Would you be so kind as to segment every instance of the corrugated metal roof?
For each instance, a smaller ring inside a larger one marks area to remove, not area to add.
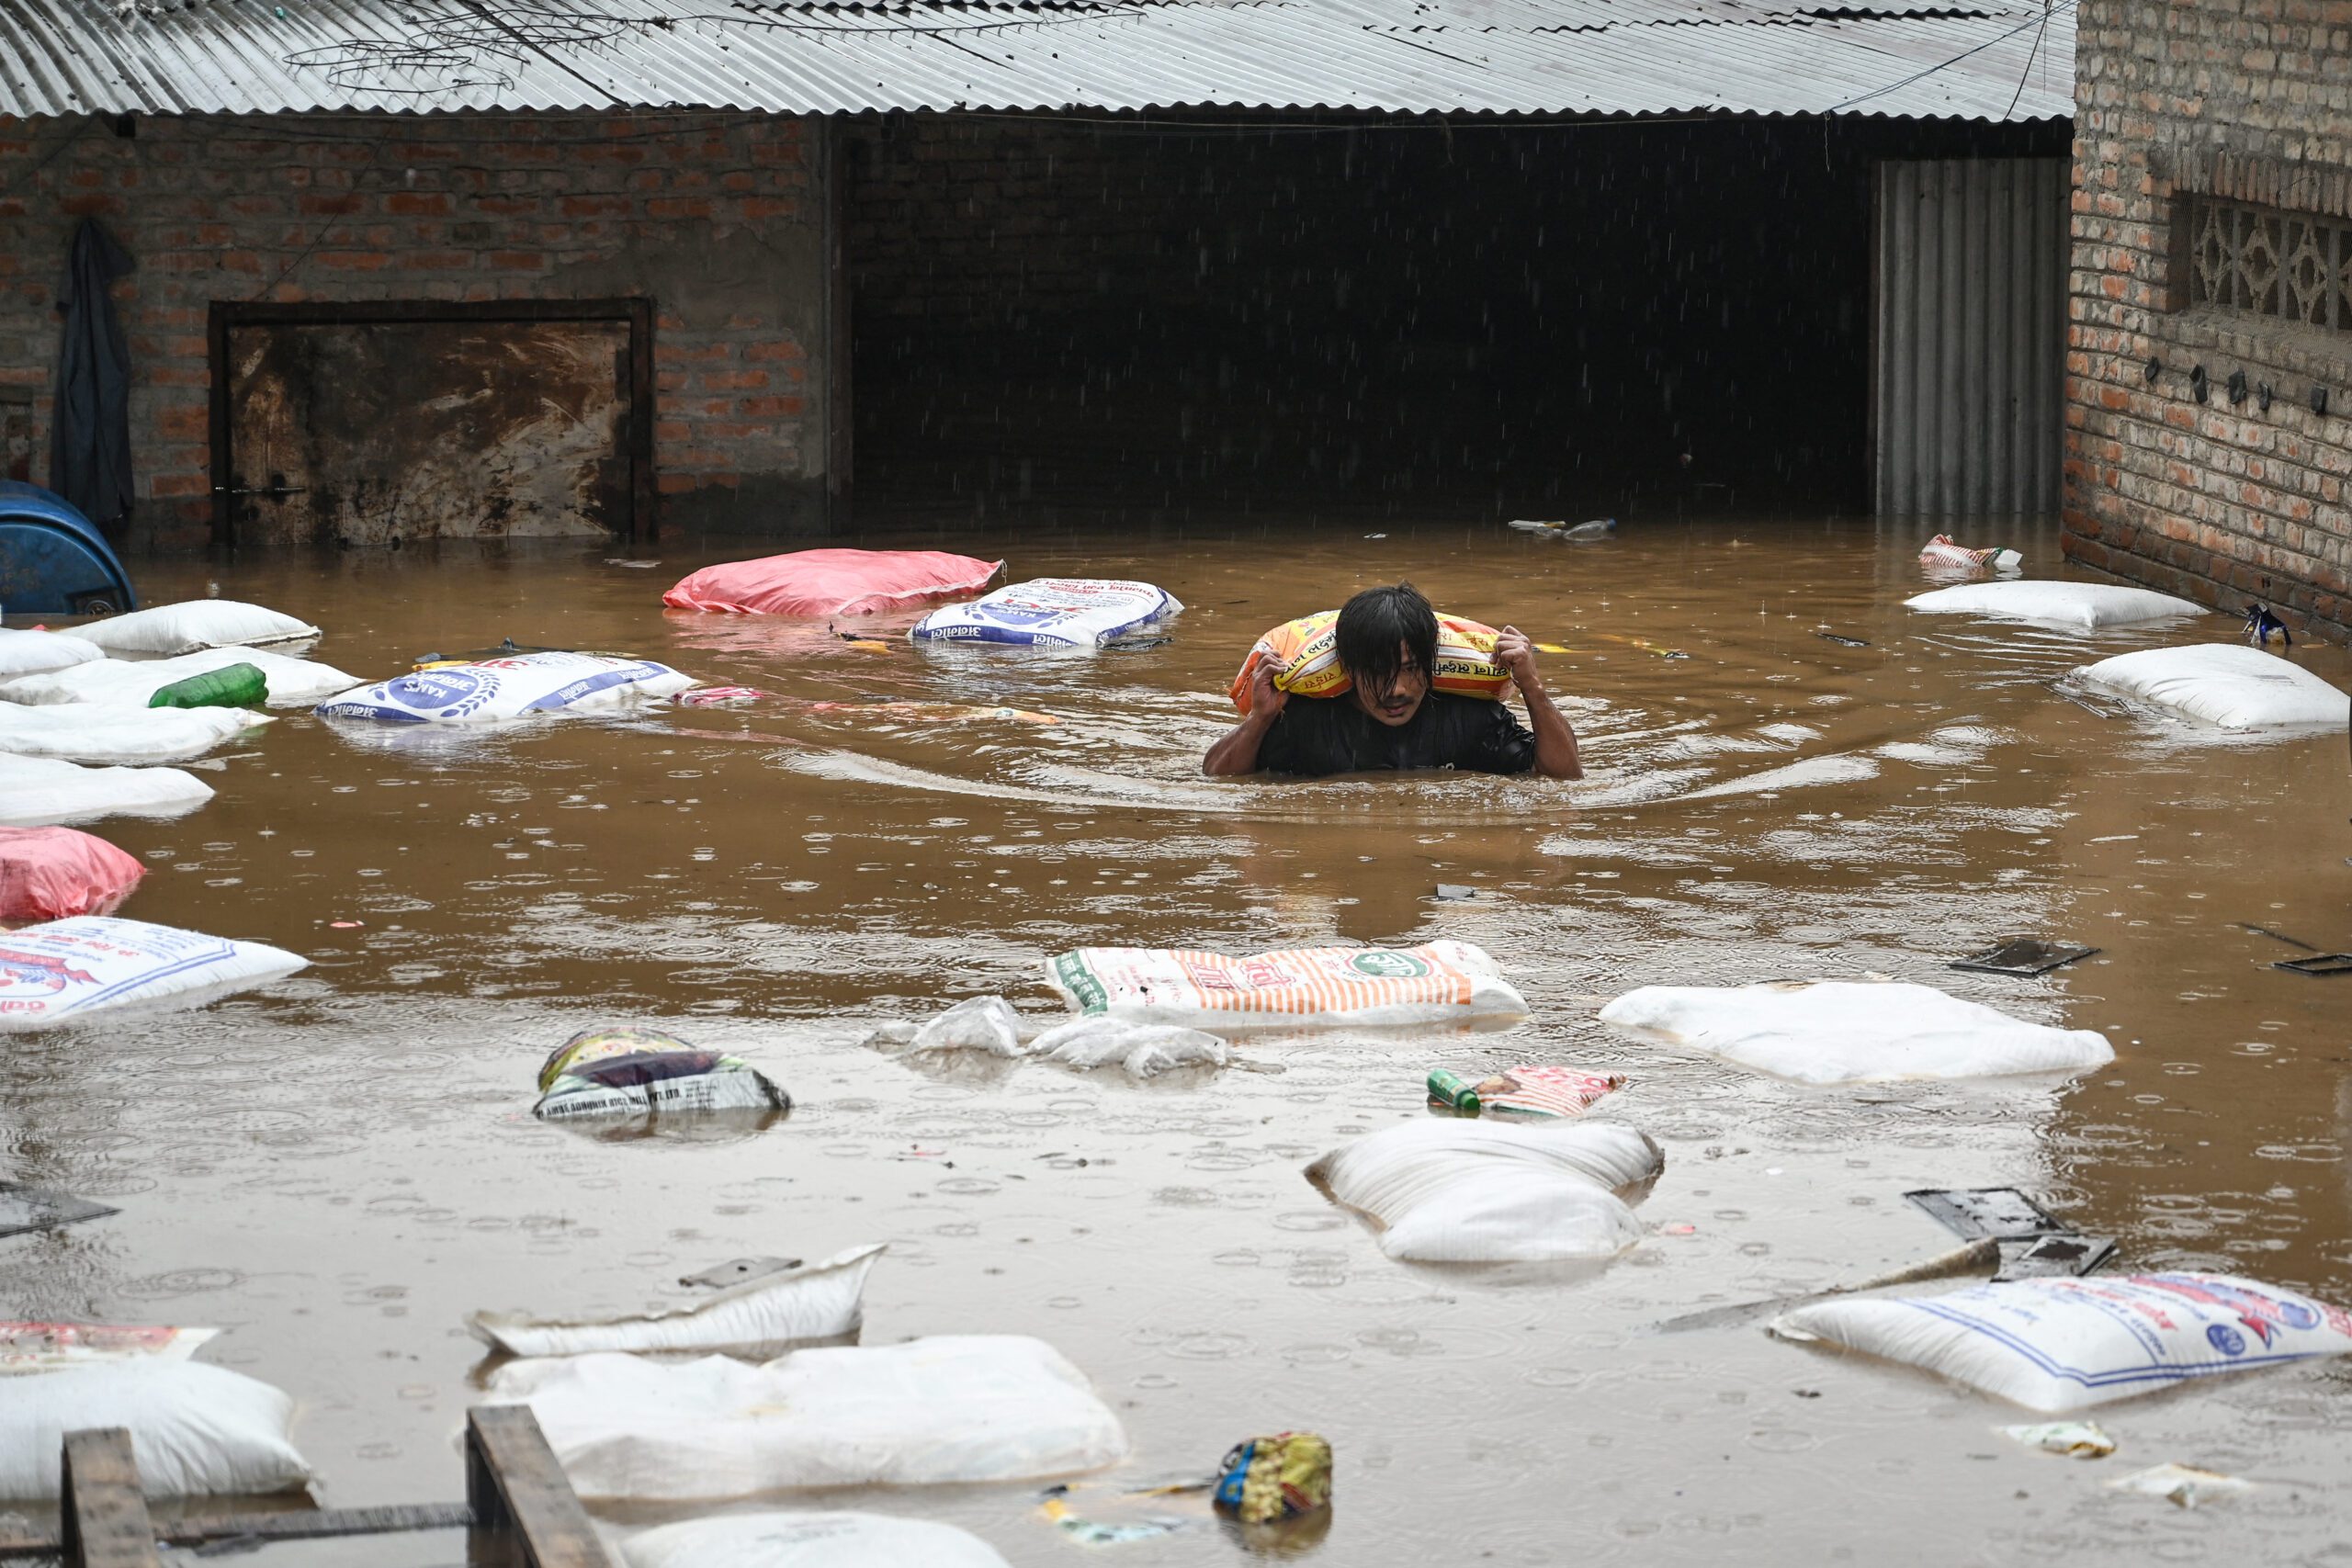
[[[1046,4],[894,0],[849,5],[760,6],[731,0],[0,0],[0,113],[29,114],[697,107],[805,113],[904,109],[1142,110],[1203,107],[1546,115],[1860,114],[2023,119],[2072,116],[2075,0],[1069,0]]]

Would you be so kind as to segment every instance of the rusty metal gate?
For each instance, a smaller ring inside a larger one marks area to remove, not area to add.
[[[242,546],[388,546],[430,538],[650,536],[652,525],[650,302],[641,299],[487,302],[482,304],[215,304],[211,310],[212,461],[215,538]]]
[[[2068,252],[2070,165],[2064,158],[1885,161],[1877,165],[1872,423],[1875,510],[1888,516],[2010,517],[2055,513],[2059,502]]]

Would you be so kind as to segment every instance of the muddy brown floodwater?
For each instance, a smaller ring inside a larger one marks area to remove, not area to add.
[[[1142,576],[1189,605],[1167,645],[1089,657],[849,649],[820,626],[662,611],[660,592],[689,568],[755,549],[657,548],[647,570],[570,545],[145,567],[151,603],[220,589],[325,626],[316,656],[371,680],[426,651],[517,643],[636,650],[775,701],[460,739],[353,735],[291,715],[210,766],[218,798],[179,821],[99,824],[151,870],[126,914],[279,943],[313,960],[293,981],[202,1010],[10,1038],[0,1060],[5,1173],[118,1204],[120,1216],[1,1244],[8,1315],[220,1325],[207,1356],[286,1388],[327,1505],[445,1500],[461,1491],[455,1437],[482,1363],[462,1319],[482,1306],[589,1314],[684,1301],[677,1276],[726,1258],[890,1244],[866,1291],[866,1342],[967,1331],[1041,1335],[1088,1372],[1127,1425],[1133,1478],[1201,1470],[1246,1434],[1312,1427],[1337,1447],[1338,1510],[1320,1559],[1355,1568],[1434,1563],[2339,1561],[2352,1551],[2352,1365],[2308,1363],[2109,1407],[2117,1456],[2090,1464],[2025,1450],[1993,1434],[2013,1411],[1910,1371],[1778,1343],[1753,1327],[1657,1337],[1661,1317],[1868,1276],[1952,1245],[1900,1195],[1914,1187],[2018,1184],[2141,1266],[2214,1267],[2352,1301],[2352,984],[2270,969],[2293,951],[2237,923],[2352,948],[2352,792],[2344,735],[2228,743],[2072,705],[2050,682],[2094,655],[2235,635],[2230,620],[2084,637],[1904,609],[1923,582],[1911,528],[1758,522],[1644,527],[1571,547],[1480,525],[897,533],[863,539],[1004,554],[1013,575]],[[1510,1033],[1329,1033],[1250,1042],[1283,1070],[1172,1087],[1023,1066],[989,1076],[930,1076],[858,1043],[871,1026],[996,991],[1045,1014],[1044,956],[1083,942],[1220,948],[1443,937],[1487,947],[1534,1008]],[[1402,577],[1445,606],[1570,646],[1544,663],[1586,740],[1582,784],[1441,777],[1283,784],[1198,777],[1232,668],[1266,625]],[[1396,1264],[1301,1175],[1318,1153],[1421,1111],[1423,1074],[1548,1059],[1623,1071],[1633,1083],[1601,1108],[1665,1146],[1641,1246],[1604,1269],[1452,1269]],[[1594,1014],[1634,985],[1887,975],[2111,1036],[2118,1061],[2084,1077],[1807,1089],[1614,1034]],[[532,1122],[533,1073],[554,1043],[599,1020],[653,1025],[753,1058],[798,1100],[788,1122],[736,1141],[603,1143]],[[1024,1566],[1084,1561],[1020,1485],[815,1497],[956,1521]],[[2193,1513],[2100,1483],[2168,1459],[2272,1483]],[[1951,972],[1946,960],[2017,933],[2095,944],[2099,956],[2036,981]],[[451,1563],[466,1549],[450,1534],[263,1551],[263,1565]],[[1062,720],[897,723],[811,703],[868,696],[1010,705]],[[1125,1568],[1239,1561],[1240,1543],[1211,1527],[1106,1551]],[[2029,571],[2064,576],[2051,533],[2026,534]],[[2302,663],[2352,685],[2343,649],[2297,648]]]

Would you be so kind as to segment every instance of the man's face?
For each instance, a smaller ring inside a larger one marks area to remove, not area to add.
[[[1395,680],[1385,691],[1374,691],[1366,681],[1356,679],[1351,690],[1356,704],[1378,721],[1388,726],[1401,726],[1410,721],[1422,703],[1430,688],[1428,672],[1415,662],[1408,646],[1399,641],[1400,670]]]

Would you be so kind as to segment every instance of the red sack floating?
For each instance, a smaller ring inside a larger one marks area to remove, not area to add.
[[[978,592],[1005,564],[940,551],[819,548],[707,567],[686,576],[663,595],[664,605],[678,609],[820,617],[866,615]]]
[[[14,925],[108,913],[128,897],[144,874],[139,861],[100,838],[66,827],[23,828],[0,828],[0,923]]]

